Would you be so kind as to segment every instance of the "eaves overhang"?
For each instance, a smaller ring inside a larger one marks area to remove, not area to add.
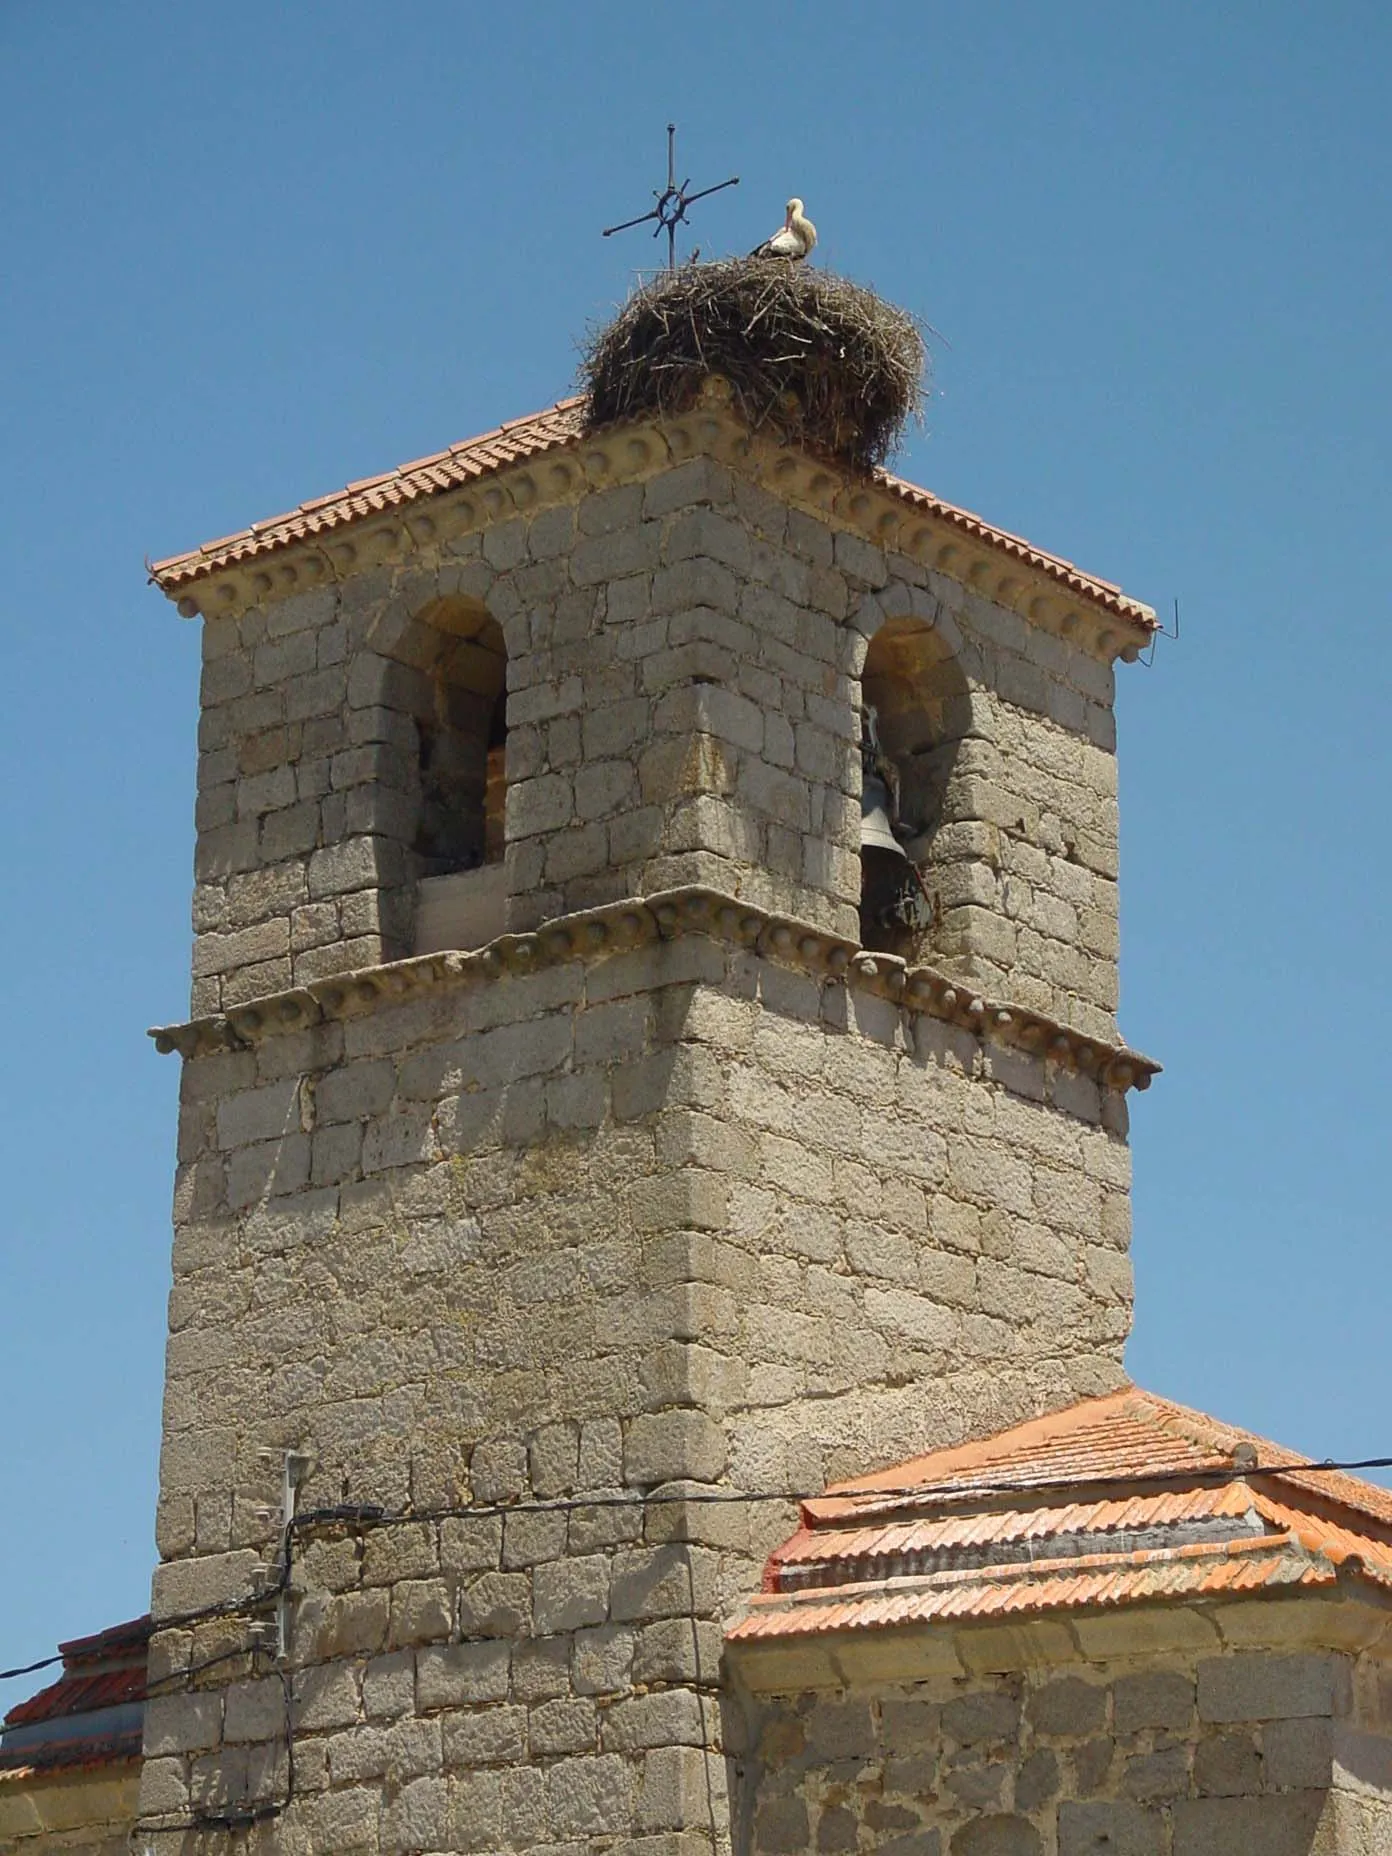
[[[1035,1659],[1174,1648],[1209,1649],[1291,1640],[1392,1647],[1392,1500],[1387,1491],[1132,1386],[1026,1422],[989,1438],[945,1448],[834,1487],[801,1503],[801,1526],[768,1557],[762,1589],[727,1633],[728,1645],[761,1684],[830,1679],[827,1673],[924,1664],[969,1667],[987,1643],[1029,1645]]]
[[[787,502],[958,581],[1040,625],[1073,636],[1105,657],[1135,658],[1157,628],[1154,609],[1125,595],[1119,587],[889,472],[858,474],[752,431],[733,408],[724,382],[712,378],[699,405],[686,415],[644,419],[589,430],[582,398],[573,398],[453,446],[150,566],[150,577],[186,616],[232,614],[444,545],[459,534],[653,474],[697,455],[711,455],[750,476]]]

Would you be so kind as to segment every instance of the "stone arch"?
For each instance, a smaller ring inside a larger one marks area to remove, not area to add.
[[[875,708],[881,744],[899,773],[901,814],[915,841],[931,837],[940,822],[960,747],[973,730],[973,701],[959,657],[939,628],[912,617],[888,619],[869,642],[861,678],[863,702]]]
[[[870,636],[860,675],[862,717],[872,710],[897,838],[922,879],[923,897],[906,866],[896,872],[893,861],[863,851],[861,927],[864,945],[921,959],[940,951],[943,923],[951,901],[943,898],[944,828],[964,816],[959,774],[962,745],[976,729],[975,706],[955,628],[944,614],[931,619],[913,611],[897,612],[891,612]],[[920,905],[899,920],[894,907],[898,884],[907,877],[910,901]]]
[[[420,877],[439,876],[503,861],[504,835],[507,656],[502,629],[480,601],[452,594],[432,601],[416,618],[430,636],[428,705],[416,716],[418,807],[414,844]]]
[[[397,843],[401,885],[397,909],[399,955],[479,945],[503,931],[508,654],[503,629],[482,598],[471,593],[439,591],[437,585],[419,589],[416,599],[399,597],[373,630],[369,648],[379,667],[375,700],[384,713],[375,731],[387,741],[380,777],[396,801],[381,806],[378,823]]]

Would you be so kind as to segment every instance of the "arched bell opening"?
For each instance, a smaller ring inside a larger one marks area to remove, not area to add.
[[[471,615],[461,602],[442,601],[425,617],[441,640],[430,674],[429,709],[417,717],[420,806],[415,842],[421,876],[438,876],[501,861],[503,854],[503,804],[505,793],[506,704],[506,654],[501,628],[483,609]]]
[[[971,710],[966,682],[956,658],[937,632],[922,621],[891,619],[869,643],[861,680],[862,781],[860,930],[863,946],[915,960],[929,957],[943,910],[935,882],[935,841],[943,816],[959,745],[970,728]]]
[[[415,952],[479,946],[503,932],[506,896],[503,872],[505,837],[507,656],[501,628],[480,602],[456,597],[436,600],[418,616],[429,647],[416,715],[416,770],[418,799],[413,845],[417,874]]]

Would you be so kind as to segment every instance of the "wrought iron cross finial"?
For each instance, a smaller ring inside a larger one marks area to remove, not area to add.
[[[666,230],[669,244],[668,269],[675,269],[675,241],[677,225],[686,221],[687,209],[698,200],[739,183],[738,175],[711,187],[692,193],[688,193],[689,180],[684,180],[679,187],[675,179],[675,124],[667,124],[668,147],[668,173],[666,191],[652,190],[657,204],[653,210],[639,217],[605,229],[602,235],[606,238],[619,231],[656,220],[653,237]]]

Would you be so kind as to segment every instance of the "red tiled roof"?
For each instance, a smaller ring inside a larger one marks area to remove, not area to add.
[[[1086,1401],[981,1441],[933,1452],[880,1472],[834,1485],[811,1505],[821,1515],[855,1510],[895,1493],[965,1495],[1006,1484],[1041,1488],[1060,1483],[1096,1483],[1232,1468],[1233,1452],[1242,1444],[1253,1448],[1261,1465],[1286,1469],[1307,1459],[1274,1442],[1137,1388],[1131,1386],[1118,1393]],[[1322,1471],[1292,1472],[1283,1482],[1332,1497],[1392,1526],[1392,1492],[1347,1475]]]
[[[296,510],[252,524],[249,529],[204,543],[199,549],[152,564],[151,577],[168,593],[223,569],[320,535],[381,512],[450,489],[536,455],[571,444],[581,435],[582,398],[562,400],[553,406],[374,477],[353,482],[341,490],[302,503]]]
[[[768,1561],[762,1593],[729,1635],[736,1641],[945,1620],[1092,1608],[1294,1586],[1332,1587],[1342,1567],[1392,1591],[1392,1493],[1343,1474],[1289,1468],[1305,1460],[1265,1440],[1134,1388],[1025,1424],[979,1443],[943,1450],[838,1486],[803,1506],[802,1526]]]
[[[915,485],[888,472],[876,472],[885,486],[914,506],[948,522],[987,545],[1061,582],[1073,593],[1107,609],[1131,623],[1152,631],[1158,629],[1159,621],[1148,607],[1126,596],[1118,585],[1082,571],[1066,558],[1052,554]]]
[[[152,1618],[148,1614],[107,1628],[99,1632],[62,1642],[58,1646],[59,1653],[69,1662],[86,1662],[104,1660],[120,1651],[144,1652],[152,1633]]]
[[[152,1627],[149,1615],[59,1645],[65,1666],[59,1679],[7,1712],[3,1724],[5,1731],[18,1730],[18,1744],[0,1742],[0,1783],[12,1784],[46,1771],[95,1768],[137,1758],[141,1748],[141,1728],[132,1712],[146,1699],[147,1647]],[[52,1724],[52,1731],[37,1736],[31,1730]]]
[[[451,489],[537,455],[574,444],[583,433],[584,398],[574,397],[438,452],[302,504],[293,511],[252,524],[250,528],[203,544],[199,549],[152,564],[150,578],[169,594],[226,569],[394,508]],[[980,542],[1054,578],[1076,596],[1102,606],[1129,623],[1152,630],[1157,622],[1148,607],[1126,597],[1116,585],[1083,572],[1068,560],[1048,552],[886,471],[874,473],[883,487],[916,508],[951,523]]]
[[[228,568],[377,514],[460,485],[540,453],[573,443],[581,430],[581,399],[562,399],[556,404],[451,447],[358,482],[241,530],[237,535],[224,535],[189,553],[154,562],[149,574],[167,593]]]
[[[26,1726],[68,1715],[144,1699],[146,1683],[146,1648],[152,1630],[149,1616],[58,1645],[65,1667],[57,1681],[10,1709],[3,1719],[6,1727]]]
[[[26,1780],[56,1772],[93,1771],[141,1759],[144,1728],[136,1728],[127,1733],[100,1738],[86,1735],[64,1740],[46,1741],[40,1746],[25,1748],[22,1753],[8,1755],[0,1748],[0,1785],[16,1785]]]
[[[1334,1567],[1284,1552],[1285,1542],[1194,1545],[1168,1550],[1085,1556],[1055,1564],[1027,1563],[922,1583],[905,1580],[806,1592],[774,1601],[763,1595],[752,1601],[750,1613],[727,1633],[732,1641],[750,1641],[945,1621],[974,1621],[1090,1608],[1109,1609],[1129,1603],[1202,1597],[1280,1587],[1334,1586],[1338,1577]],[[1378,1581],[1392,1588],[1392,1576]]]
[[[145,1685],[144,1659],[140,1663],[95,1673],[66,1675],[29,1700],[11,1709],[5,1718],[5,1726],[29,1725],[73,1714],[91,1711],[143,1698]]]

